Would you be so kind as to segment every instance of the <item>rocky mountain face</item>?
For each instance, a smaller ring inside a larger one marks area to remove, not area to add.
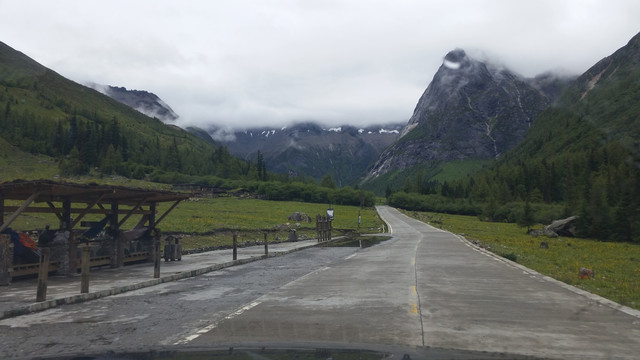
[[[153,93],[141,90],[129,90],[124,87],[107,86],[96,84],[89,84],[89,86],[118,101],[152,118],[156,118],[165,123],[172,123],[180,117],[172,110],[170,106]]]
[[[534,79],[525,79],[505,68],[471,58],[460,48],[448,53],[433,79],[419,100],[412,116],[401,132],[401,138],[392,146],[385,150],[364,179],[368,181],[393,170],[402,170],[426,163],[447,162],[472,158],[481,159],[496,159],[519,143],[525,136],[536,116],[550,105],[559,94],[564,82],[548,74]]]
[[[210,133],[214,139],[227,146],[231,154],[255,162],[258,150],[262,153],[269,171],[293,175],[302,175],[319,179],[327,174],[331,174],[338,186],[352,184],[366,173],[367,168],[375,161],[383,150],[397,140],[404,124],[389,124],[382,126],[371,126],[360,128],[351,126],[327,127],[312,123],[304,123],[278,129],[270,128],[258,128],[228,132],[218,129],[211,129]]]

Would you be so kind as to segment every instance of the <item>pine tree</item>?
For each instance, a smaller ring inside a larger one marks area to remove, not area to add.
[[[259,150],[257,153],[257,163],[256,167],[257,171],[257,176],[259,181],[263,181],[264,180],[263,175],[263,156]]]
[[[518,219],[517,222],[518,226],[527,228],[527,233],[529,232],[531,227],[535,224],[535,221],[532,207],[531,206],[529,201],[527,200],[524,207],[523,211],[521,215]]]
[[[113,145],[109,145],[109,146],[101,163],[101,170],[102,174],[110,175],[115,174],[119,165],[122,160],[119,152],[115,149]]]
[[[322,187],[333,189],[337,188],[335,182],[330,174],[326,174],[322,179],[320,185]]]
[[[108,142],[113,145],[114,148],[117,149],[120,147],[120,143],[121,139],[120,130],[117,118],[113,117],[109,127],[108,134]]]
[[[176,138],[173,138],[173,143],[169,147],[167,151],[166,164],[166,168],[171,171],[180,172],[182,169],[182,164]]]
[[[385,190],[385,196],[388,200],[390,198],[393,193],[393,192],[390,186],[388,184]]]
[[[66,137],[64,154],[69,154],[72,149],[72,148],[76,147],[77,138],[78,134],[77,119],[76,115],[74,114],[71,118],[69,123],[70,125],[67,137]]]
[[[89,169],[87,165],[82,162],[79,151],[78,151],[77,147],[73,147],[70,151],[69,155],[62,159],[59,165],[59,168],[63,176],[64,175],[72,175],[70,176],[78,175],[82,175],[87,173]]]

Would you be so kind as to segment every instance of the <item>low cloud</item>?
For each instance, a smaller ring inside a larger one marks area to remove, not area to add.
[[[550,70],[561,69],[576,75],[625,44],[636,32],[640,1],[595,2],[538,0],[524,1],[499,0],[487,2],[461,0],[454,2],[411,0],[398,2],[346,1],[286,1],[268,2],[247,0],[228,2],[158,0],[151,5],[137,1],[81,2],[61,0],[54,2],[3,2],[0,23],[2,41],[78,83],[93,82],[150,91],[166,101],[180,117],[178,124],[240,128],[251,126],[281,126],[295,122],[318,121],[333,126],[351,124],[355,126],[408,120],[420,96],[439,67],[445,54],[455,48],[480,49],[499,59],[511,69],[528,77]]]
[[[231,142],[236,140],[236,137],[232,128],[221,128],[215,129],[209,129],[209,133],[212,138],[217,141],[224,142]]]

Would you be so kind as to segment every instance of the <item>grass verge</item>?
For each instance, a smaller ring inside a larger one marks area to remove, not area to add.
[[[462,235],[469,240],[499,255],[521,264],[543,274],[632,308],[640,309],[640,245],[625,243],[602,242],[593,239],[532,237],[515,224],[482,222],[477,217],[419,212],[405,212],[405,214],[445,230]],[[592,269],[596,273],[593,279],[579,279],[578,272],[581,267]],[[539,246],[542,241],[547,242],[549,249],[544,249]]]

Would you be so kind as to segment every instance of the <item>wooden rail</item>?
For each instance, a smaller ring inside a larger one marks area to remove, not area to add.
[[[39,263],[32,263],[30,264],[26,264],[14,265],[11,274],[12,278],[23,276],[36,275],[39,273]],[[124,259],[124,263],[131,263],[148,260],[150,255],[149,252],[136,252],[125,256]],[[99,256],[90,258],[90,267],[95,267],[111,265],[111,256]],[[54,261],[49,263],[49,272],[56,272],[59,268],[59,261]],[[80,270],[81,266],[78,266],[78,270]]]
[[[26,264],[14,265],[11,274],[12,277],[16,277],[30,275],[39,274],[39,263],[32,263],[30,264]],[[49,262],[49,272],[54,272],[58,270],[59,265],[59,261]]]

